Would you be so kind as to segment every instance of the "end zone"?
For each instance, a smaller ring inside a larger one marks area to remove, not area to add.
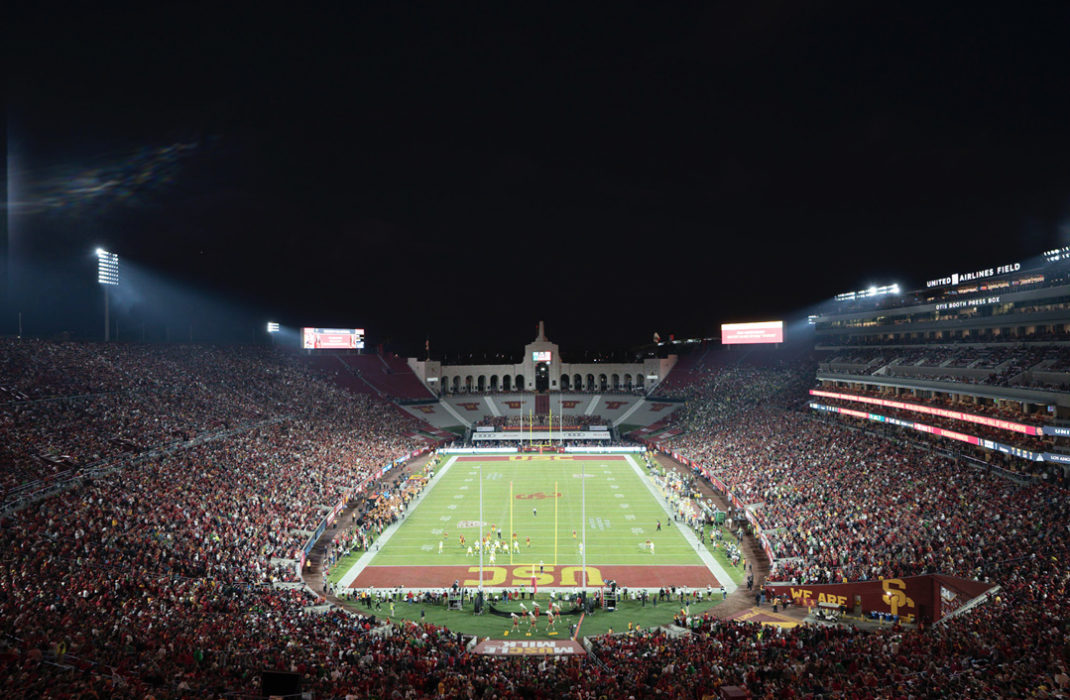
[[[588,587],[602,587],[607,580],[616,581],[619,586],[630,588],[659,588],[668,586],[689,587],[721,587],[721,583],[706,566],[668,565],[636,566],[607,565],[603,566],[586,566]],[[458,582],[465,587],[471,588],[480,586],[480,566],[371,566],[363,569],[357,577],[349,584],[349,588],[446,588]],[[507,588],[530,587],[534,581],[540,589],[568,589],[582,587],[583,575],[582,566],[554,566],[523,565],[519,566],[483,566],[482,585],[486,588]]]

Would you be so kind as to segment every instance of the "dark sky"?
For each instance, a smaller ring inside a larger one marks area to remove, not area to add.
[[[539,318],[564,349],[621,349],[648,341],[653,331],[680,337],[713,332],[720,322],[784,317],[841,292],[876,283],[918,283],[931,276],[1020,260],[1070,240],[1070,3],[724,3],[540,9],[537,3],[423,6],[391,2],[318,12],[267,3],[240,12],[211,5],[117,10],[95,4],[7,18],[10,299],[37,332],[95,333],[101,315],[90,250],[104,244],[143,278],[199,291],[198,301],[168,307],[164,322],[180,327],[212,301],[237,304],[233,324],[364,326],[371,340],[411,354],[429,333],[435,353],[514,349],[531,338]],[[147,293],[122,312],[130,324],[163,304]]]

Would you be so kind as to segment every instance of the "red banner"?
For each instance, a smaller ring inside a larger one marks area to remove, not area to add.
[[[1029,435],[1037,435],[1042,432],[1038,427],[1006,420],[946,409],[937,407],[870,397],[811,389],[810,395],[893,408],[906,411],[938,416],[951,419],[983,425],[994,428],[1022,433]]]
[[[853,611],[858,604],[863,615],[873,612],[895,615],[905,622],[922,622],[930,624],[993,587],[993,584],[942,575],[925,575],[911,577],[833,584],[794,585],[787,583],[768,583],[763,587],[768,595],[789,597],[794,605],[809,606],[841,606]]]

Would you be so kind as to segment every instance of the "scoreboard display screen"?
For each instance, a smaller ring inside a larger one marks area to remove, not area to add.
[[[733,344],[750,344],[783,343],[783,321],[771,321],[766,322],[726,324],[721,325],[722,344],[726,345]]]
[[[533,363],[540,363],[545,362],[547,363],[552,362],[552,351],[532,351]]]
[[[364,329],[357,329],[307,328],[302,328],[302,349],[364,349]]]

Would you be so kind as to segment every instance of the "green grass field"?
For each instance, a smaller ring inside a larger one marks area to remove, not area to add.
[[[573,566],[581,564],[580,544],[583,537],[583,491],[586,499],[586,557],[588,565],[698,565],[702,562],[636,473],[630,460],[616,455],[590,460],[541,458],[469,461],[456,460],[373,559],[370,566],[469,566],[478,564],[478,556],[467,556],[467,547],[479,538],[481,473],[484,533],[491,536],[491,526],[496,527],[493,537],[507,544],[515,531],[521,550],[497,553],[495,562],[499,567],[543,563],[547,565]],[[646,545],[647,540],[654,544],[654,555]],[[463,548],[458,540],[461,535],[467,540]]]
[[[613,576],[627,585],[653,572],[688,570],[710,576],[694,546],[684,537],[681,524],[671,522],[663,507],[636,471],[639,462],[619,455],[582,459],[556,457],[453,459],[417,506],[410,509],[394,533],[380,545],[353,586],[361,586],[366,573],[389,572],[391,579],[373,585],[379,589],[399,586],[421,588],[421,577],[430,572],[447,571],[449,581],[467,579],[470,587],[479,565],[479,555],[466,553],[479,537],[481,519],[485,536],[510,544],[515,531],[520,552],[498,550],[494,564],[484,557],[487,586],[530,587],[530,574],[545,565],[548,574],[539,581],[544,610],[549,601],[545,588],[571,585],[579,583],[584,519],[582,515],[585,506],[588,581],[595,585]],[[387,602],[373,613],[386,617],[434,623],[479,636],[503,637],[510,628],[510,620],[489,614],[475,616],[470,607],[454,612],[441,605],[397,603],[391,608]],[[642,605],[637,601],[624,601],[617,612],[597,611],[583,620],[581,636],[626,630],[629,622],[644,627],[669,623],[681,607],[678,602]],[[364,553],[356,551],[332,569],[331,581],[339,581]],[[699,614],[720,603],[719,595],[690,606],[691,614]],[[743,572],[732,568],[718,550],[713,555],[737,582]],[[578,621],[578,616],[566,616],[557,627],[558,638],[567,637],[569,623]],[[550,637],[541,619],[534,638]],[[498,605],[505,610],[519,609],[516,602]],[[368,609],[351,604],[354,609],[366,613]],[[480,519],[480,481],[483,503]]]

